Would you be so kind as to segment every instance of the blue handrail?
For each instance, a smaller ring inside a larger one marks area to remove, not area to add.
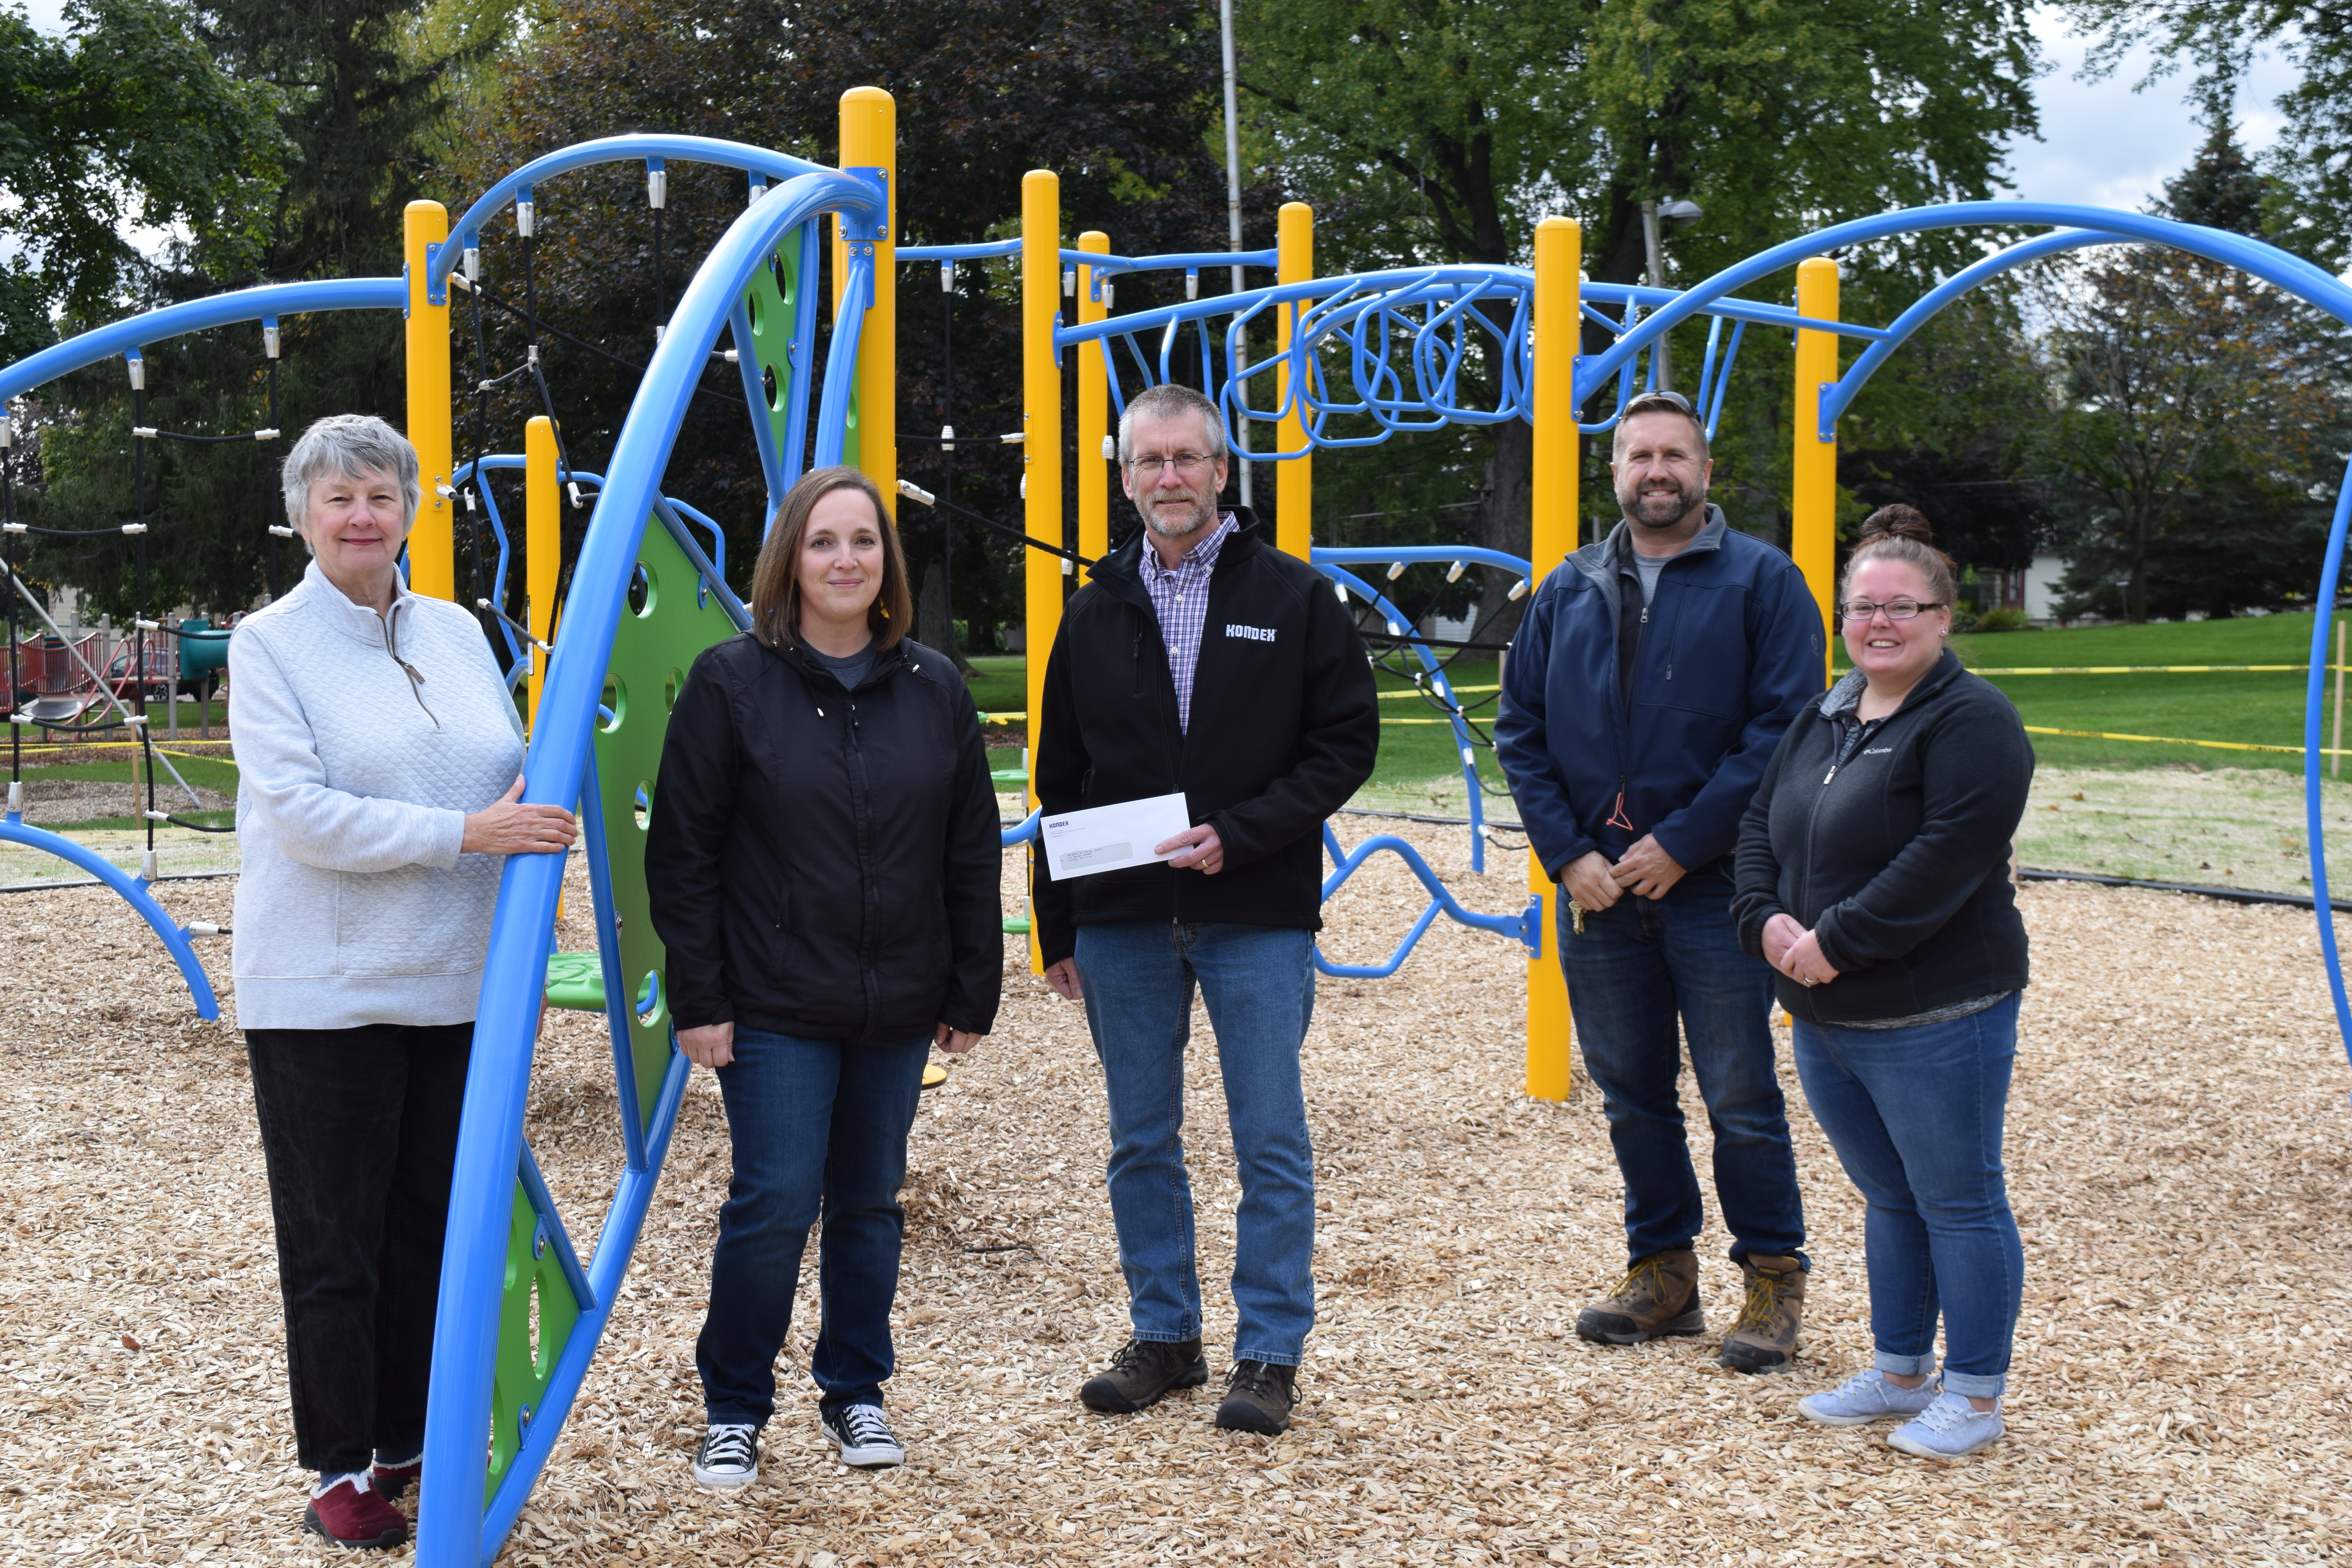
[[[116,354],[136,353],[142,346],[195,331],[291,314],[338,310],[404,310],[407,291],[403,278],[394,277],[311,280],[259,286],[170,306],[98,327],[41,351],[0,370],[0,403],[18,397],[48,382]]]
[[[1338,964],[1325,958],[1317,945],[1315,962],[1319,972],[1338,977],[1383,978],[1395,973],[1441,911],[1463,925],[1507,936],[1521,942],[1531,954],[1540,954],[1540,899],[1533,899],[1523,911],[1501,916],[1470,911],[1459,902],[1410,842],[1393,835],[1377,835],[1360,843],[1353,851],[1343,852],[1335,833],[1327,822],[1324,828],[1324,845],[1337,867],[1322,886],[1322,900],[1327,903],[1349,877],[1374,854],[1389,850],[1402,858],[1431,895],[1431,901],[1388,959],[1376,966]]]
[[[419,1560],[438,1563],[486,1562],[496,1552],[553,1444],[593,1350],[601,1313],[613,1298],[651,1193],[686,1073],[685,1058],[674,1055],[656,1110],[647,1170],[625,1173],[589,1273],[599,1302],[588,1331],[572,1333],[541,1409],[485,1512],[487,1455],[481,1424],[492,1384],[507,1230],[544,980],[545,951],[563,869],[558,857],[516,856],[506,863],[488,947],[454,1175],[432,1373],[425,1484],[417,1533]],[[579,800],[604,673],[644,528],[655,515],[659,479],[719,332],[752,275],[792,227],[830,210],[872,226],[885,217],[877,186],[854,174],[826,171],[795,176],[738,216],[688,285],[639,384],[607,468],[607,483],[576,557],[562,637],[552,658],[524,769],[526,802],[567,805]]]
[[[661,133],[634,133],[600,138],[551,153],[517,168],[492,185],[449,226],[452,241],[435,249],[426,266],[426,299],[438,304],[446,294],[446,279],[467,248],[478,248],[480,229],[539,182],[582,167],[642,159],[669,159],[735,168],[772,179],[787,181],[805,174],[838,173],[793,155],[723,139]]]
[[[24,823],[20,813],[13,812],[0,817],[0,843],[14,843],[62,858],[109,886],[145,920],[170,953],[186,983],[200,1016],[210,1021],[219,1016],[218,1001],[192,944],[193,928],[175,921],[154,898],[152,884],[121,869],[83,845],[48,830]]]

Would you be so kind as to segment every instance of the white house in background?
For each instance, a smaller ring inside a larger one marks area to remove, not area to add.
[[[2056,625],[2056,605],[2060,593],[2060,584],[2067,564],[2061,556],[2047,553],[2035,555],[2027,568],[2003,572],[1979,571],[1985,590],[1981,604],[1983,609],[2001,608],[2021,610],[2034,626]]]

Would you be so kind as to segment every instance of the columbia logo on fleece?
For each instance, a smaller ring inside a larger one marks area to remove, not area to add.
[[[1884,748],[1869,748],[1864,750],[1863,755],[1885,754],[1891,754],[1895,749],[1891,747]]]
[[[1228,637],[1271,643],[1276,640],[1276,629],[1272,627],[1261,627],[1229,622],[1225,628],[1225,634]]]

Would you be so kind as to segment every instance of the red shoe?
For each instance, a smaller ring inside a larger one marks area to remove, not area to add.
[[[422,1455],[402,1465],[389,1466],[378,1462],[370,1470],[370,1483],[373,1490],[387,1501],[396,1502],[404,1495],[410,1486],[421,1482]]]
[[[311,1500],[304,1515],[304,1528],[338,1545],[368,1549],[392,1548],[407,1541],[407,1525],[402,1515],[362,1480],[342,1480]]]

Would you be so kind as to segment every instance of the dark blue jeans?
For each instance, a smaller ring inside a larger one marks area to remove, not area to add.
[[[1136,922],[1080,927],[1075,942],[1089,1026],[1106,1077],[1112,1148],[1106,1173],[1136,1340],[1177,1342],[1201,1337],[1202,1316],[1195,1259],[1195,1221],[1182,1145],[1184,1060],[1196,983],[1215,1034],[1240,1184],[1233,1289],[1238,1314],[1234,1357],[1296,1367],[1313,1321],[1313,1162],[1300,1078],[1300,1051],[1314,998],[1313,937],[1308,931],[1220,923]]]
[[[1630,1260],[1692,1245],[1703,1224],[1702,1197],[1687,1145],[1678,1083],[1685,1041],[1711,1123],[1716,1191],[1735,1261],[1753,1254],[1802,1257],[1802,1208],[1768,1016],[1772,978],[1769,966],[1741,951],[1729,908],[1733,884],[1724,868],[1705,866],[1684,876],[1661,900],[1627,894],[1608,910],[1587,912],[1583,934],[1574,934],[1565,895],[1559,900],[1559,941],[1576,1034],[1588,1071],[1601,1094],[1615,1156],[1626,1187],[1625,1216]]]
[[[1935,1371],[1934,1344],[1939,1312],[1947,1332],[1943,1385],[1952,1393],[1989,1398],[2002,1394],[2021,1297],[2022,1254],[2020,1235],[2006,1195],[2002,1151],[2005,1106],[2015,1054],[2021,997],[2015,993],[1992,1006],[1958,1020],[1891,1031],[1795,1024],[1795,1059],[1810,1106],[1867,1205],[1864,1234],[1877,1369],[1906,1375]]]
[[[733,1152],[733,1170],[713,1258],[709,1303],[696,1351],[709,1423],[764,1426],[774,1410],[774,1360],[787,1337],[807,1231],[822,1216],[819,1268],[821,1323],[809,1362],[823,1411],[881,1401],[880,1386],[895,1367],[889,1323],[901,1252],[904,1215],[898,1200],[930,1037],[883,1044],[803,1038],[737,1027],[732,1063],[718,1069]]]

